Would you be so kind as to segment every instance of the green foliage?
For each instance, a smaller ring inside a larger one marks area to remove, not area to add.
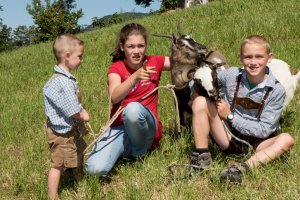
[[[176,9],[178,4],[178,2],[185,1],[183,0],[161,0],[162,2],[161,6],[160,11],[163,12],[170,10]],[[143,5],[145,7],[151,6],[149,5],[155,0],[135,0],[136,4],[139,5]]]
[[[110,16],[105,18],[101,18],[99,19],[96,17],[93,18],[92,25],[94,27],[98,27],[100,28],[113,25],[114,24],[120,23],[126,20],[126,19],[123,14],[114,13],[114,14]]]
[[[133,20],[133,19],[147,15],[148,14],[141,13],[137,13],[131,12],[129,13],[115,13],[109,16],[107,16],[100,18],[94,17],[92,20],[92,26],[95,27],[101,28],[110,26],[116,24],[131,20]]]
[[[107,26],[106,20],[102,18],[93,17],[92,20],[92,25],[93,27],[97,27],[101,28]]]
[[[123,15],[117,14],[119,13],[115,13],[109,18],[108,23],[109,24],[114,24],[122,22],[124,20],[122,16]]]
[[[177,0],[162,0],[162,4],[160,10],[162,12],[168,11],[169,10],[173,10],[177,8]]]
[[[50,40],[54,38],[58,35],[64,33],[77,33],[77,25],[79,18],[83,16],[82,9],[75,11],[72,10],[76,7],[75,0],[55,0],[52,4],[50,0],[45,0],[44,5],[41,0],[33,0],[32,5],[33,6],[27,5],[27,10],[29,14],[33,17],[34,22],[37,26],[34,37],[34,43],[44,42]]]
[[[295,145],[292,150],[280,159],[246,174],[244,182],[240,186],[222,185],[219,181],[219,173],[231,159],[239,161],[245,159],[244,155],[237,157],[225,157],[217,147],[210,145],[214,162],[212,168],[188,179],[172,180],[167,166],[173,163],[189,163],[189,151],[194,147],[192,132],[188,129],[179,134],[175,129],[175,118],[176,114],[173,97],[169,91],[163,89],[159,91],[159,115],[164,127],[164,134],[160,147],[142,161],[131,164],[125,163],[120,163],[114,168],[111,183],[103,184],[99,179],[85,174],[74,190],[64,180],[60,186],[60,199],[198,199],[216,200],[237,199],[300,199],[300,190],[299,185],[300,175],[299,170],[300,142],[299,138],[300,116],[300,88],[298,88],[294,98],[284,115],[287,119],[282,126],[282,131],[291,133],[295,140]],[[0,53],[0,82],[2,82],[0,100],[0,128],[1,132],[0,149],[0,199],[47,199],[47,175],[50,165],[48,156],[49,152],[44,131],[44,123],[46,119],[44,112],[42,88],[51,75],[55,61],[51,46],[52,41],[21,48],[14,51]],[[300,70],[300,61],[298,57],[300,50],[300,29],[298,25],[300,16],[300,1],[296,0],[283,1],[279,0],[216,0],[208,4],[132,20],[142,24],[149,30],[150,34],[166,34],[177,33],[177,25],[180,21],[182,33],[189,33],[193,28],[193,38],[213,50],[219,50],[228,60],[231,65],[240,66],[238,55],[240,43],[248,34],[262,34],[269,39],[275,57],[284,60],[296,69]],[[107,69],[111,62],[109,54],[113,51],[116,34],[125,22],[78,35],[85,43],[84,62],[74,74],[78,79],[80,88],[83,93],[83,105],[89,111],[91,118],[90,123],[96,134],[106,122],[108,112]],[[166,38],[155,37],[150,35],[147,53],[151,55],[169,55],[170,49],[170,41]],[[170,73],[163,72],[160,84],[165,85],[170,83]],[[86,141],[91,143],[94,138],[90,136],[85,136]]]
[[[150,6],[151,2],[155,1],[153,0],[135,0],[136,4],[139,5],[144,5],[142,6],[146,7]]]
[[[11,32],[11,28],[4,24],[3,24],[1,20],[0,21],[0,52],[9,50],[11,49],[10,45],[11,41],[10,40]]]
[[[3,21],[1,17],[0,19],[0,52],[5,51],[10,49],[10,42],[11,28],[4,24],[3,25]],[[0,7],[0,11],[3,11],[2,6],[1,4]]]
[[[12,33],[12,28],[11,28],[4,24],[3,23],[2,19],[0,17],[0,52],[5,51],[12,50],[18,47],[31,44],[32,40],[33,40],[32,33],[32,29],[29,29],[25,26],[21,26],[17,27]],[[1,4],[0,6],[0,11],[3,11]]]
[[[35,33],[35,28],[34,26],[30,26],[29,29],[27,26],[21,25],[22,26],[18,26],[13,32],[12,40],[12,44],[14,47],[18,47],[30,45],[32,44],[34,39]]]

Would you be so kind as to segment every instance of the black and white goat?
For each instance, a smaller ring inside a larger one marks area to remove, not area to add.
[[[173,34],[167,35],[154,35],[156,36],[172,38],[170,61],[171,61],[171,76],[172,82],[175,86],[175,91],[178,101],[180,120],[181,125],[186,125],[186,116],[192,113],[191,106],[191,91],[194,90],[200,95],[216,100],[219,96],[216,75],[218,68],[223,68],[228,67],[225,57],[218,52],[209,50],[206,46],[198,43],[192,39],[192,31],[187,35],[181,34],[179,24],[177,30],[179,35],[178,37]]]

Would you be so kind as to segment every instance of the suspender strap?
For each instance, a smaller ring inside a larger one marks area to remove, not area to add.
[[[236,99],[238,92],[242,77],[242,74],[239,74],[237,78],[237,82],[236,89],[234,95],[234,97],[232,103],[230,107],[230,109],[232,112],[234,108],[236,103]]]
[[[265,102],[265,101],[267,98],[269,94],[272,89],[272,87],[269,87],[266,92],[264,96],[258,109],[258,111],[256,117],[259,119],[263,109]]]
[[[261,114],[264,107],[265,102],[269,94],[273,88],[272,87],[268,87],[268,88],[263,98],[262,99],[262,100],[258,109],[258,111],[256,115],[256,116],[259,120]],[[232,112],[234,108],[236,103],[236,99],[238,94],[239,88],[241,82],[242,76],[242,74],[240,73],[237,78],[237,83],[236,88],[233,99],[232,103],[230,107],[230,109]],[[275,82],[275,84],[279,83],[277,79]]]

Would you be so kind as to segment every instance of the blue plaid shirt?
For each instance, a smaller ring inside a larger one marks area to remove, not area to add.
[[[46,114],[50,123],[50,127],[57,133],[65,134],[72,129],[76,122],[72,116],[77,113],[82,112],[82,107],[77,98],[76,93],[78,90],[78,86],[76,80],[76,78],[69,73],[58,66],[53,67],[56,74],[54,74],[48,81],[44,87],[43,90],[45,109]],[[62,75],[55,75],[60,74]]]
[[[237,76],[242,72],[242,78],[241,83],[239,87],[238,96],[250,97],[253,100],[260,103],[268,87],[272,87],[273,88],[266,99],[265,104],[259,119],[256,118],[257,109],[248,110],[236,105],[234,111],[234,118],[232,122],[232,126],[242,134],[259,138],[265,138],[274,132],[279,128],[279,120],[281,116],[283,109],[283,104],[285,97],[285,89],[280,83],[276,83],[276,79],[268,68],[266,70],[269,75],[267,79],[252,89],[250,89],[249,84],[247,80],[245,70],[241,70],[237,67],[233,67],[226,70],[218,71],[218,82],[225,90],[225,100],[230,106],[232,102],[236,88],[237,82]]]

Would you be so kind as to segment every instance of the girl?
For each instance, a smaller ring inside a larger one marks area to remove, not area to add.
[[[143,100],[140,99],[148,94],[159,85],[160,76],[163,70],[170,70],[170,62],[169,57],[161,56],[146,56],[147,40],[147,34],[146,29],[141,25],[136,23],[132,23],[124,26],[119,33],[116,44],[115,50],[112,54],[113,62],[109,68],[108,73],[108,84],[109,92],[113,106],[111,112],[111,117],[115,114],[119,107],[125,108],[124,112],[120,114],[111,126],[95,144],[94,148],[87,161],[87,169],[88,173],[99,176],[106,176],[108,172],[112,169],[118,158],[123,156],[136,158],[144,155],[150,150],[154,149],[157,145],[162,136],[162,126],[159,120],[157,111],[158,97],[158,92],[156,91]]]

